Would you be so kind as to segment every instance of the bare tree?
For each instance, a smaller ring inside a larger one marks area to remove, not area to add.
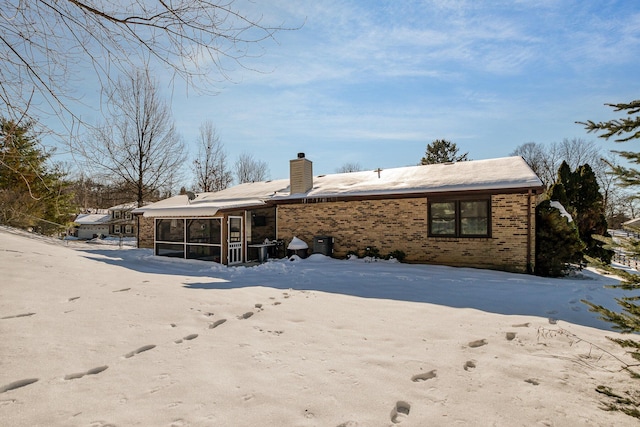
[[[603,154],[599,146],[592,141],[586,141],[580,138],[565,139],[560,142],[556,142],[546,145],[530,142],[517,147],[511,155],[521,155],[548,188],[557,181],[558,175],[558,169],[564,160],[573,171],[585,164],[589,164],[595,175],[603,198],[603,206],[607,220],[613,224],[620,223],[619,218],[624,218],[628,209],[627,194],[618,187],[617,177],[611,171],[611,167],[616,167],[618,164],[614,156]]]
[[[262,16],[251,17],[251,11],[236,7],[233,0],[194,1],[190,0],[157,1],[141,0],[40,0],[26,1],[0,0],[0,105],[0,114],[17,120],[40,114],[57,114],[63,124],[81,119],[73,112],[73,104],[80,98],[74,95],[74,76],[84,72],[94,73],[103,87],[114,83],[114,77],[152,59],[157,64],[187,82],[189,86],[205,91],[211,87],[210,83],[230,78],[230,72],[238,67],[248,68],[245,61],[262,54],[264,43],[283,27],[264,24]]]
[[[228,187],[233,180],[232,172],[227,168],[227,156],[214,126],[212,122],[208,121],[201,125],[198,141],[198,152],[192,166],[196,181],[195,186],[195,190],[204,192],[219,191]]]
[[[268,170],[268,165],[263,161],[257,160],[249,153],[242,153],[238,158],[235,164],[235,173],[236,179],[239,184],[243,183],[263,181],[267,179],[269,173]]]
[[[596,175],[601,186],[607,181],[606,172],[606,164],[602,159],[603,155],[598,146],[592,141],[586,141],[579,138],[565,139],[560,142],[554,142],[548,145],[541,144],[533,142],[529,142],[517,147],[510,155],[520,155],[536,173],[547,187],[551,186],[557,179],[558,170],[563,161],[567,162],[572,171],[585,164],[589,164]]]
[[[174,126],[169,106],[159,98],[157,85],[148,72],[140,70],[119,79],[108,100],[110,114],[103,125],[94,129],[94,138],[90,140],[84,155],[89,164],[112,180],[126,183],[140,207],[149,197],[156,198],[161,190],[170,191],[166,186],[173,184],[185,158],[184,153],[184,146]]]
[[[338,173],[346,173],[357,172],[362,171],[362,168],[360,164],[356,162],[347,162],[340,167],[336,169],[337,174]]]
[[[543,183],[547,184],[545,170],[545,159],[546,155],[543,145],[533,142],[528,142],[517,147],[511,154],[513,156],[521,156],[531,168],[543,181]]]

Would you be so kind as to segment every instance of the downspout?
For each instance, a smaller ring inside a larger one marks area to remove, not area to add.
[[[526,270],[527,268],[527,273],[532,274],[534,269],[532,262],[532,253],[531,249],[532,239],[532,231],[531,208],[531,201],[532,193],[531,189],[528,190],[527,205],[527,263]]]

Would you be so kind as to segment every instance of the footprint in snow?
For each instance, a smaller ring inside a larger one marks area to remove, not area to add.
[[[408,416],[410,412],[410,404],[404,401],[398,401],[395,406],[391,413],[391,423],[398,424],[404,421]]]
[[[37,313],[23,313],[21,314],[7,316],[0,318],[1,320],[18,318],[25,317],[27,317],[35,315]]]
[[[156,347],[156,345],[146,345],[124,355],[125,358],[130,358],[138,354],[152,349]]]
[[[186,336],[173,342],[177,343],[175,344],[179,344],[183,342],[183,340],[185,341],[192,340],[198,337],[198,334],[191,334]]]
[[[26,379],[15,381],[11,383],[4,386],[0,387],[0,394],[9,391],[17,389],[34,383],[38,381],[40,379],[36,378],[29,378],[31,379]]]
[[[109,368],[105,365],[90,369],[87,371],[79,373],[69,374],[64,377],[65,380],[69,380],[82,378],[86,375],[95,375],[100,373]]]
[[[471,348],[475,348],[483,346],[488,344],[488,341],[485,339],[479,339],[481,340],[476,340],[468,343],[468,346]]]
[[[426,381],[430,379],[436,378],[437,374],[436,375],[436,370],[431,370],[431,371],[424,373],[415,375],[412,377],[412,381],[415,382],[419,382]]]
[[[226,322],[227,319],[220,319],[214,322],[209,325],[209,329],[213,329],[217,327]]]

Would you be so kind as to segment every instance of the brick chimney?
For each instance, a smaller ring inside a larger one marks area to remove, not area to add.
[[[306,193],[313,188],[312,162],[306,158],[304,153],[298,153],[297,159],[290,160],[290,194]]]

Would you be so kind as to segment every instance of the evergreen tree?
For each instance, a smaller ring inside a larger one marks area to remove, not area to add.
[[[588,132],[603,132],[599,137],[606,139],[614,138],[615,142],[626,142],[640,139],[640,100],[636,100],[629,103],[615,104],[606,104],[616,111],[625,111],[628,117],[597,123],[592,121],[578,122],[584,125]],[[640,296],[633,295],[616,299],[623,311],[618,313],[599,305],[595,305],[588,301],[582,301],[589,306],[591,311],[599,313],[602,319],[613,323],[613,328],[623,333],[640,333]],[[607,386],[600,385],[598,391],[609,397],[609,401],[605,403],[606,409],[619,411],[640,419],[640,394],[637,389],[618,392]],[[622,282],[611,287],[634,291],[640,290],[640,275],[614,268],[607,264],[599,263],[602,269],[612,272],[622,278]],[[613,173],[618,177],[622,186],[629,187],[640,187],[640,172],[637,168],[611,164]],[[612,339],[622,347],[626,349],[636,362],[634,370],[630,364],[623,366],[635,379],[640,379],[640,373],[637,369],[640,358],[640,342],[636,339]],[[632,239],[628,241],[615,244],[629,255],[640,256],[640,242]],[[640,164],[640,153],[628,151],[613,151],[627,160],[631,164]]]
[[[578,185],[576,185],[577,190],[573,197],[573,205],[578,213],[576,220],[578,228],[581,238],[586,245],[585,254],[592,257],[600,260],[606,264],[610,263],[613,255],[612,251],[605,248],[602,242],[593,236],[610,236],[608,232],[608,226],[605,215],[603,195],[600,192],[600,188],[593,171],[589,165],[585,164],[574,173],[574,177]]]
[[[563,162],[558,170],[556,182],[549,188],[549,199],[561,203],[566,209],[571,210],[571,208],[567,191],[572,191],[571,175],[571,171],[567,163]],[[576,212],[570,212],[573,214]]]
[[[559,210],[552,206],[549,199],[540,203],[536,208],[536,257],[535,274],[543,276],[559,277],[565,275],[571,264],[577,263],[582,260],[582,252],[584,245],[579,236],[575,223],[562,216]]]
[[[462,161],[467,161],[468,152],[461,155],[458,154],[459,149],[455,143],[442,139],[438,139],[427,145],[425,155],[421,160],[422,165],[442,163]]]
[[[73,196],[69,190],[69,183],[63,179],[65,174],[58,169],[49,165],[51,153],[40,148],[39,142],[33,132],[32,123],[21,125],[13,121],[0,119],[0,223],[18,227],[33,227],[42,230],[50,228],[46,225],[65,224],[70,221],[72,211],[71,200]]]
[[[607,140],[613,137],[615,142],[625,142],[640,139],[640,100],[636,100],[629,103],[611,104],[605,104],[614,108],[614,111],[625,111],[628,116],[621,119],[616,119],[605,122],[600,122],[596,123],[592,121],[577,122],[584,125],[588,132],[605,132],[598,136]],[[633,167],[618,166],[613,167],[613,172],[619,177],[622,186],[640,186],[640,170]],[[632,164],[640,165],[640,152],[622,151],[616,151],[615,152]]]
[[[613,253],[603,247],[603,243],[592,236],[597,235],[608,236],[603,199],[595,174],[588,164],[583,165],[572,172],[567,163],[563,162],[558,171],[558,177],[556,182],[550,189],[550,199],[560,202],[574,218],[581,240],[586,244],[585,254],[601,260],[605,263],[610,263]]]

